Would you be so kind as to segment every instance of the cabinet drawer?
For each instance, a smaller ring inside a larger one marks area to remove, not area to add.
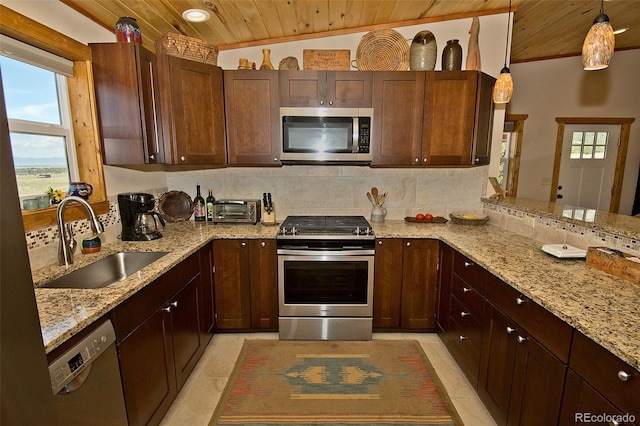
[[[487,271],[465,256],[457,252],[456,251],[454,258],[454,273],[464,280],[468,284],[477,290],[481,295],[485,295],[485,291],[488,275],[489,275]]]
[[[468,339],[455,321],[450,321],[449,330],[445,336],[445,343],[450,353],[473,387],[476,388],[478,380],[480,363],[480,351],[472,341]]]
[[[540,342],[565,363],[568,363],[569,352],[573,330],[569,325],[555,316],[551,313],[493,275],[490,275],[487,286],[487,299],[494,304]]]
[[[479,348],[481,347],[482,337],[482,324],[469,310],[458,301],[456,297],[451,297],[451,303],[450,322],[453,321],[458,325],[464,335],[467,337]]]
[[[577,331],[573,341],[570,362],[570,367],[588,382],[600,393],[623,412],[633,413],[636,417],[640,419],[640,404],[638,398],[640,394],[640,372],[621,360],[616,356]]]
[[[484,308],[484,297],[473,287],[469,285],[459,277],[457,275],[453,275],[452,282],[452,293],[465,308],[473,314],[478,321],[482,323]]]

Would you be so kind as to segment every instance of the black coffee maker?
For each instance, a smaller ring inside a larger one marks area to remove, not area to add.
[[[163,218],[156,212],[152,211],[155,205],[155,200],[152,194],[145,193],[123,193],[118,195],[118,203],[122,226],[121,241],[145,241],[154,240],[162,237],[162,235],[158,230],[158,220],[163,228],[165,224]]]

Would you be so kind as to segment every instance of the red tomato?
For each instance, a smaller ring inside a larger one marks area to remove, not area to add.
[[[421,214],[417,214],[415,218],[416,218],[417,221],[424,221],[425,219],[425,215]]]
[[[433,220],[433,216],[431,214],[427,213],[428,214],[424,214],[424,219],[429,222]]]

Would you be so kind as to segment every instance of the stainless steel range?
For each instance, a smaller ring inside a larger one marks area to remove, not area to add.
[[[277,239],[279,311],[279,335],[282,340],[370,340],[372,335],[374,256],[375,237],[370,224],[361,216],[289,216],[280,227]]]

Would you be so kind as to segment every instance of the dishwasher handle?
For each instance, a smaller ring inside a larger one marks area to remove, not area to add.
[[[108,347],[115,344],[116,338],[114,329],[110,320],[106,320],[98,325],[85,337],[78,343],[55,360],[49,364],[49,370],[51,381],[52,391],[54,395],[62,391],[62,393],[70,393],[81,387],[88,377],[90,373],[92,363],[105,352]]]

